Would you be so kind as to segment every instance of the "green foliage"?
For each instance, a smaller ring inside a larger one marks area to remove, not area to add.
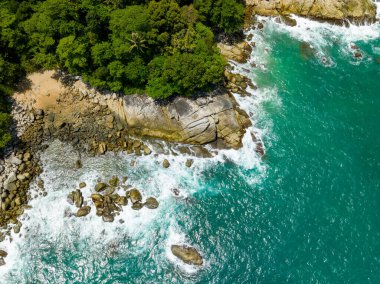
[[[227,33],[234,33],[240,29],[243,21],[244,11],[244,6],[239,1],[233,0],[195,0],[194,5],[198,10],[200,14],[202,21],[210,25],[218,28],[223,31]]]

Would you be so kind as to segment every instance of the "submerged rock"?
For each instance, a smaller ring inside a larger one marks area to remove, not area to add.
[[[80,184],[79,182],[79,188],[83,188],[86,187],[86,183],[85,182],[81,182]]]
[[[203,264],[203,258],[195,248],[183,245],[171,245],[171,250],[173,254],[184,262],[188,264],[194,265],[198,265],[199,266]]]
[[[153,197],[149,197],[148,199],[147,197],[145,204],[144,203],[145,207],[146,207],[150,209],[156,209],[159,205],[158,201]]]
[[[0,266],[2,266],[6,264],[3,258],[1,256],[0,258]]]

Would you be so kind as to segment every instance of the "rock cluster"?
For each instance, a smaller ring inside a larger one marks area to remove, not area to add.
[[[249,87],[254,90],[258,88],[252,83],[250,79],[240,74],[229,72],[231,71],[225,70],[224,74],[226,79],[226,83],[225,85],[231,92],[240,94],[242,96],[250,96],[251,94],[247,91],[247,87]]]
[[[133,188],[129,190],[126,186],[120,184],[120,180],[117,176],[113,176],[108,183],[102,182],[98,182],[93,189],[97,192],[91,194],[91,200],[95,207],[97,216],[102,217],[103,222],[113,222],[116,215],[118,215],[121,210],[122,212],[122,207],[128,205],[128,198],[131,202],[131,209],[138,210],[145,206],[150,209],[156,209],[159,205],[158,201],[153,197],[147,198],[145,202],[142,202],[143,198],[139,190]],[[82,192],[78,189],[71,192],[68,196],[68,201],[71,205],[75,205],[78,209],[75,215],[77,217],[83,217],[87,215],[91,212],[91,207],[84,202]],[[125,195],[121,195],[117,193],[121,187],[125,190]]]
[[[20,230],[21,224],[16,218],[23,213],[26,204],[31,197],[28,192],[29,185],[34,176],[40,173],[41,169],[38,165],[34,156],[29,150],[13,152],[9,157],[2,161],[0,177],[0,192],[1,196],[0,201],[0,226],[4,226],[10,222],[16,225],[12,228],[17,234]]]
[[[295,0],[246,0],[248,14],[256,14],[268,16],[296,14],[307,17],[325,20],[334,21],[340,23],[346,20],[354,21],[360,23],[367,21],[374,22],[376,17],[376,7],[372,0],[331,0],[327,1],[323,0],[301,0],[303,1]]]
[[[220,50],[221,54],[222,55],[228,60],[237,61],[235,62],[242,63],[246,63],[250,57],[252,51],[252,47],[251,46],[248,42],[243,41],[236,44],[232,45],[222,43],[218,43],[218,45],[217,45]]]

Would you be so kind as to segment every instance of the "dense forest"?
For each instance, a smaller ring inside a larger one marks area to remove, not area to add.
[[[232,34],[240,30],[244,11],[242,0],[152,0],[31,0],[27,1],[13,0],[2,0],[0,6],[0,147],[1,149],[10,138],[6,130],[11,121],[5,101],[5,97],[10,94],[17,83],[26,73],[46,69],[60,69],[74,75],[79,75],[92,86],[126,94],[137,93],[146,93],[154,98],[167,98],[175,94],[188,95],[198,91],[210,89],[221,81],[225,63],[215,45],[215,33]]]

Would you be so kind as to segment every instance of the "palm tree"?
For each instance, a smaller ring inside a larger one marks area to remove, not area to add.
[[[127,40],[131,43],[131,46],[129,50],[131,52],[135,49],[140,52],[142,52],[144,48],[147,48],[146,44],[145,46],[146,40],[143,38],[144,37],[136,32],[132,32],[131,37],[131,38]]]

